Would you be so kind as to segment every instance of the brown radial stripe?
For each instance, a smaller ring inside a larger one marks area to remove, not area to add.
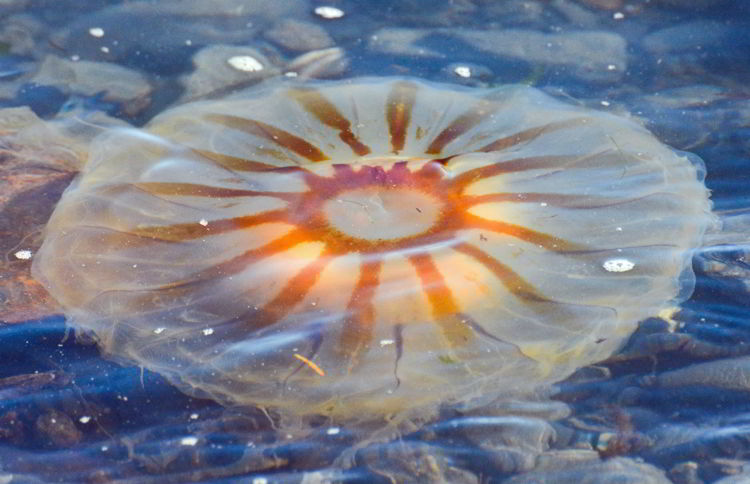
[[[472,169],[462,173],[455,177],[453,183],[459,185],[468,185],[478,180],[506,173],[511,173],[539,169],[561,169],[566,167],[570,164],[583,159],[585,157],[568,155],[550,155],[524,158],[516,158],[504,161],[500,161],[487,165]]]
[[[439,155],[445,146],[470,130],[495,112],[500,107],[495,103],[484,100],[480,100],[477,105],[470,110],[456,118],[453,122],[440,133],[436,137],[427,148],[426,153],[432,155]]]
[[[312,162],[318,162],[330,159],[319,149],[305,140],[286,131],[256,120],[249,119],[231,115],[219,114],[208,114],[203,117],[207,120],[231,128],[239,130],[268,140],[292,151]]]
[[[298,194],[291,192],[274,192],[234,189],[197,184],[187,183],[153,182],[135,183],[136,187],[147,191],[152,194],[178,196],[207,197],[211,198],[252,197],[273,197],[285,200],[290,200],[298,197]]]
[[[522,299],[534,302],[549,302],[549,300],[539,294],[535,288],[514,271],[474,245],[465,242],[452,247],[455,250],[469,256],[484,266],[496,275],[509,292]]]
[[[324,124],[338,130],[340,139],[350,147],[354,153],[360,156],[364,156],[370,153],[371,149],[360,141],[351,130],[351,122],[343,116],[334,105],[323,96],[319,91],[313,90],[292,89],[288,91],[289,96],[296,101],[307,111]]]
[[[441,329],[444,336],[451,346],[458,346],[464,344],[472,337],[470,328],[461,322],[457,316],[459,308],[454,299],[452,292],[445,282],[444,278],[435,265],[431,255],[427,254],[419,254],[408,257],[414,267],[421,281],[423,290],[427,297],[432,309],[432,313],[436,323]]]
[[[559,130],[577,126],[590,120],[587,118],[575,118],[554,122],[544,125],[527,129],[506,137],[498,139],[476,151],[485,152],[498,151],[506,149],[514,145],[528,141],[538,137],[542,134],[553,132]]]
[[[386,102],[386,117],[388,124],[391,145],[393,153],[398,154],[404,147],[406,138],[416,97],[417,86],[409,82],[398,82],[393,85]]]
[[[545,248],[552,251],[559,252],[564,252],[585,250],[584,246],[577,244],[540,232],[517,225],[504,222],[486,219],[469,213],[464,214],[464,223],[467,228],[485,229],[493,232],[505,234]]]
[[[235,230],[239,230],[266,223],[286,221],[288,215],[285,210],[274,210],[258,214],[210,221],[205,226],[198,222],[177,224],[161,226],[149,226],[136,228],[130,231],[135,235],[160,240],[178,242],[217,234]]]
[[[194,149],[190,149],[194,153],[213,162],[222,167],[232,171],[251,172],[257,172],[290,169],[298,169],[295,167],[286,167],[273,165],[259,162],[206,150]]]
[[[259,329],[275,323],[292,311],[297,304],[304,299],[318,280],[322,272],[325,268],[332,260],[331,253],[324,249],[316,258],[297,273],[271,301],[264,305],[262,312],[266,315],[265,317],[253,322],[253,329]]]
[[[519,193],[496,193],[476,196],[466,195],[462,196],[462,202],[468,206],[472,206],[487,203],[503,202],[522,203],[545,203],[554,206],[565,208],[600,208],[624,203],[637,200],[638,199],[629,199],[625,200],[609,197],[605,197],[593,195],[578,195],[551,193],[521,192]]]
[[[339,341],[339,351],[348,357],[352,367],[356,364],[358,356],[361,352],[372,339],[375,315],[372,300],[379,282],[379,278],[382,265],[382,260],[371,260],[361,265],[359,278],[351,296],[347,309],[347,314]]]

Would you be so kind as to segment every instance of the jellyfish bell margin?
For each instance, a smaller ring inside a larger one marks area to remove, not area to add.
[[[112,129],[92,142],[89,162],[55,208],[32,271],[64,308],[72,326],[94,333],[105,355],[159,372],[189,394],[210,397],[224,404],[270,407],[291,416],[326,415],[345,422],[431,412],[439,404],[471,405],[473,400],[519,395],[562,379],[580,367],[602,360],[618,349],[641,320],[677,303],[692,291],[691,253],[714,220],[699,160],[674,152],[633,121],[562,103],[531,87],[509,86],[491,90],[467,89],[410,79],[370,78],[243,91],[226,99],[191,103],[162,112],[143,129]]]

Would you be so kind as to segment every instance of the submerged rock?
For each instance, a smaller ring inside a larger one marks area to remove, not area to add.
[[[516,29],[493,30],[384,28],[376,32],[370,39],[369,46],[371,50],[392,55],[440,58],[449,58],[453,53],[444,48],[456,41],[465,43],[482,53],[528,63],[530,67],[550,67],[564,70],[564,74],[581,80],[593,82],[614,82],[622,78],[627,67],[626,42],[619,34],[600,31],[584,31],[546,34],[530,30]]]
[[[265,38],[275,44],[285,49],[292,51],[300,51],[302,52],[327,48],[333,46],[333,40],[323,28],[315,24],[293,19],[283,19],[274,25],[263,34]]]
[[[625,458],[620,457],[602,461],[592,460],[581,462],[574,461],[571,466],[554,469],[539,470],[513,477],[503,482],[507,484],[672,484],[663,471],[652,465]]]
[[[193,59],[195,69],[191,74],[181,77],[181,82],[185,89],[182,97],[183,101],[199,98],[211,94],[219,94],[233,88],[245,87],[280,74],[280,70],[260,51],[250,46],[212,45],[197,52]]]

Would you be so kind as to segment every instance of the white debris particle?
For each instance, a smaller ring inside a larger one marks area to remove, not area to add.
[[[110,51],[108,47],[104,46],[103,46],[99,49],[104,53],[109,53]]]
[[[23,260],[27,260],[31,258],[32,256],[32,251],[30,250],[20,250],[16,252],[15,251],[14,256],[18,259]]]
[[[608,101],[604,100],[600,102],[601,104],[602,105],[606,107],[610,106],[611,103]]]
[[[618,20],[624,19],[625,15],[621,12],[615,12],[613,15],[613,19]]]
[[[344,12],[342,10],[335,7],[327,6],[319,6],[314,9],[314,13],[325,19],[333,19],[340,18],[344,16]]]
[[[80,56],[78,55],[73,55],[70,57],[71,61],[76,62],[80,60]]]
[[[471,69],[467,66],[458,66],[454,69],[454,73],[460,77],[464,78],[468,78],[471,77]]]
[[[188,39],[184,41],[186,46],[191,46],[192,44],[192,40]]]
[[[227,59],[227,63],[232,67],[237,70],[245,72],[255,72],[263,70],[263,66],[258,60],[251,56],[247,55],[237,55],[239,56],[234,56]]]
[[[330,427],[332,428],[328,428],[326,432],[327,435],[336,435],[340,433],[340,428],[336,427]]]
[[[264,477],[257,477],[252,480],[252,484],[268,484],[268,480]]]
[[[548,203],[546,202],[540,202],[540,206],[544,207],[548,206]]]
[[[184,446],[195,446],[198,442],[198,438],[196,437],[185,437],[180,440],[180,444]]]
[[[384,339],[379,341],[379,343],[381,347],[389,345],[394,344],[395,341],[391,339]]]
[[[205,328],[207,329],[203,329],[202,331],[205,336],[208,336],[214,333],[214,329],[212,328]]]
[[[617,68],[617,66],[613,64],[609,64],[608,66],[607,64],[607,70],[612,71],[616,70]]]
[[[158,334],[157,335],[162,333],[167,328],[162,327],[158,327],[152,331],[156,334]]]
[[[296,72],[286,72],[284,75],[287,77],[297,77],[298,75],[298,73]]]
[[[105,445],[100,448],[102,452],[105,452],[109,450],[108,446]]]
[[[615,230],[620,232],[624,230],[623,229],[622,227],[616,227],[616,229]]]
[[[627,259],[621,259],[609,259],[603,263],[603,268],[609,272],[626,272],[631,270],[634,268],[635,264],[631,261]]]
[[[98,27],[93,27],[89,29],[89,34],[94,37],[100,38],[104,36],[104,31],[102,28]]]
[[[80,421],[83,425],[84,424],[88,423],[91,419],[91,417],[89,416],[83,416],[79,418],[79,423]]]
[[[205,219],[201,219],[198,223],[203,226],[204,226],[204,227],[208,225],[208,221]]]
[[[199,417],[200,416],[196,413],[194,413],[190,415],[190,419],[193,420],[197,420]]]

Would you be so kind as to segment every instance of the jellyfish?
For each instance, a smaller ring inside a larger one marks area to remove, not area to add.
[[[280,85],[240,92],[223,99],[194,102],[164,111],[143,128],[109,129],[93,141],[86,166],[59,202],[46,228],[44,242],[34,261],[33,274],[61,304],[72,326],[92,334],[107,357],[157,371],[187,393],[231,405],[265,407],[293,417],[324,416],[343,421],[390,418],[411,413],[429,413],[442,404],[469,405],[476,401],[533,392],[615,352],[642,321],[688,297],[692,290],[691,253],[714,222],[702,162],[695,156],[670,149],[633,120],[565,103],[527,85],[474,89],[404,78],[365,78],[334,82]]]

